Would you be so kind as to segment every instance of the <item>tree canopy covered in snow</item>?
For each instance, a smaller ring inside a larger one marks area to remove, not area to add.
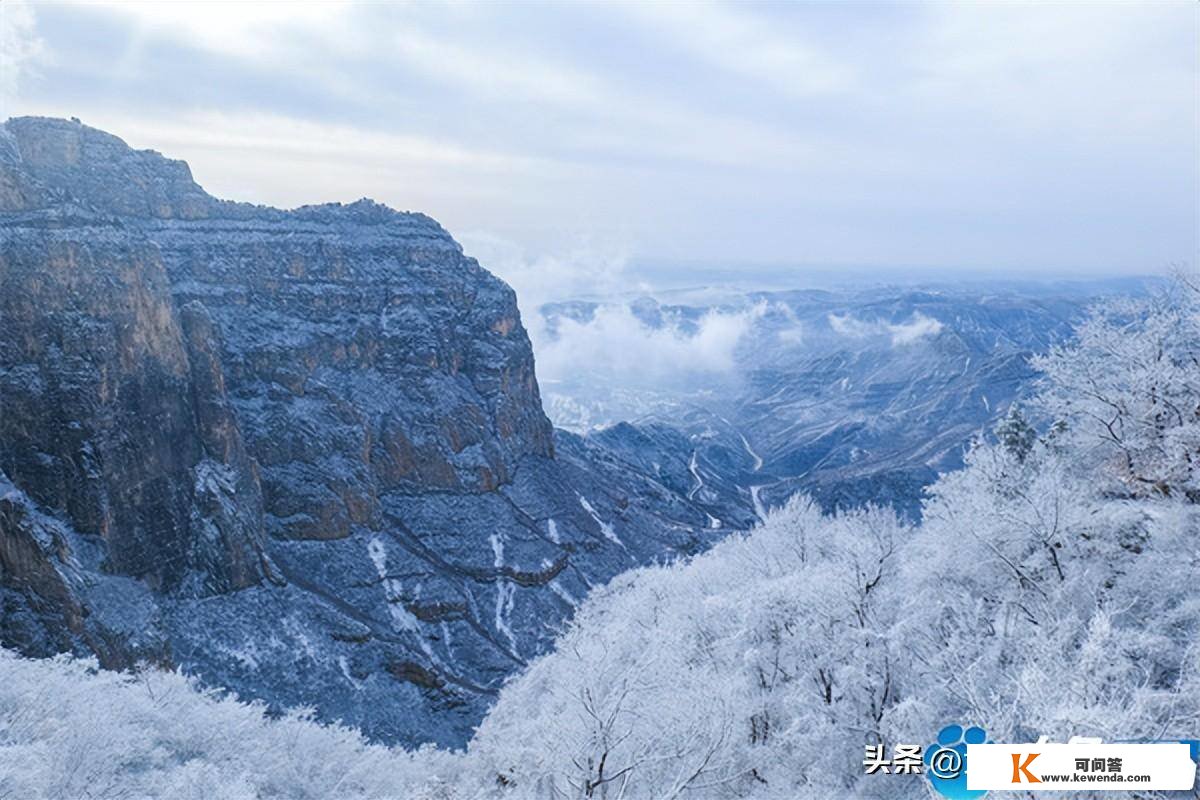
[[[1026,417],[1017,409],[972,447],[963,469],[943,476],[930,490],[919,526],[877,507],[825,515],[805,497],[795,498],[752,532],[734,536],[689,561],[628,572],[589,597],[555,647],[507,685],[465,753],[395,751],[369,745],[349,729],[321,727],[298,713],[268,721],[259,708],[203,692],[175,673],[114,674],[66,660],[34,662],[0,654],[0,797],[162,797],[733,798],[925,797],[924,778],[862,774],[865,744],[929,743],[946,723],[980,724],[995,742],[1078,735],[1120,739],[1186,737],[1200,733],[1200,353],[1200,290],[1181,279],[1170,292],[1146,301],[1121,300],[1099,308],[1079,329],[1076,341],[1037,360],[1045,380]]]

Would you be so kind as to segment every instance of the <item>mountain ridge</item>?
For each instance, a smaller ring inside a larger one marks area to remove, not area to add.
[[[365,201],[281,210],[217,200],[196,185],[187,166],[73,121],[20,118],[5,123],[0,148],[0,317],[0,467],[9,514],[0,514],[0,641],[30,654],[95,653],[110,667],[149,657],[275,707],[314,706],[321,719],[342,719],[383,742],[462,744],[505,678],[543,650],[588,590],[627,568],[705,549],[726,530],[752,525],[754,513],[736,492],[700,505],[594,443],[554,431],[542,408],[531,347],[511,289],[480,266],[431,218]]]

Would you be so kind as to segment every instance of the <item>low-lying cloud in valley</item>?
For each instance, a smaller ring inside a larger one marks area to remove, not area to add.
[[[900,323],[890,323],[880,320],[868,321],[860,320],[849,314],[840,315],[831,313],[827,317],[830,328],[840,336],[855,339],[867,339],[873,337],[888,336],[893,347],[915,343],[923,338],[935,336],[943,330],[942,322],[915,311],[907,321]]]
[[[764,310],[762,305],[742,310],[709,310],[692,326],[685,326],[678,320],[667,318],[660,327],[651,326],[637,316],[628,304],[599,306],[589,320],[582,321],[566,318],[558,319],[552,332],[543,319],[531,328],[540,378],[552,382],[578,375],[582,369],[597,377],[610,376],[628,384],[665,385],[699,377],[731,373],[736,366],[735,349]]]

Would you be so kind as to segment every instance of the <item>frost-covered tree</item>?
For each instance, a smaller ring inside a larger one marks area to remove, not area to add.
[[[689,563],[634,572],[588,600],[556,650],[511,683],[473,741],[469,756],[489,764],[508,796],[665,798],[670,797],[798,797],[847,793],[860,778],[863,741],[881,742],[898,681],[890,636],[898,587],[895,583],[897,546],[909,530],[890,510],[862,510],[826,517],[807,499],[794,499],[751,535],[731,538]]]
[[[1038,361],[1046,377],[1035,403],[1054,423],[1043,437],[1030,439],[1025,423],[1003,420],[994,444],[979,442],[967,456],[965,469],[943,476],[932,489],[903,580],[913,596],[922,598],[926,616],[907,615],[897,629],[910,644],[905,674],[941,676],[945,691],[926,691],[921,698],[928,719],[958,716],[988,723],[1001,737],[1092,735],[1119,737],[1183,735],[1200,721],[1200,698],[1194,693],[1197,638],[1200,634],[1200,511],[1195,502],[1196,411],[1200,406],[1196,289],[1182,280],[1173,290],[1145,303],[1119,300],[1101,307],[1080,327],[1078,340]]]
[[[28,660],[0,648],[0,799],[17,800],[92,798],[99,800],[136,800],[143,798],[258,800],[409,798],[416,800],[458,797],[450,782],[460,772],[462,757],[429,749],[411,753],[366,743],[356,730],[319,724],[301,709],[274,721],[265,716],[262,704],[244,704],[201,688],[177,673],[150,669],[133,674],[99,670],[93,662],[66,659]]]
[[[1181,275],[1167,289],[1146,300],[1128,298],[1107,301],[1076,329],[1076,342],[1056,347],[1033,363],[1046,374],[1039,404],[1064,425],[1075,457],[1102,462],[1095,477],[1109,479],[1133,496],[1181,494],[1200,503],[1200,286]]]
[[[998,441],[1019,461],[1023,461],[1030,452],[1037,440],[1037,431],[1025,418],[1019,408],[1018,404],[1014,402],[1010,407],[1005,417],[997,424],[995,431]]]

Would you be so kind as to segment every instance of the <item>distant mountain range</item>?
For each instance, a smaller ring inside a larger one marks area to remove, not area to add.
[[[584,431],[649,470],[656,464],[687,462],[687,475],[676,465],[673,477],[682,491],[690,476],[692,499],[725,504],[731,492],[741,492],[760,512],[799,491],[810,493],[828,508],[856,506],[869,502],[891,503],[912,516],[918,515],[922,488],[940,472],[957,468],[971,438],[984,433],[1035,380],[1027,358],[1067,338],[1092,301],[1102,295],[1144,291],[1153,281],[1123,279],[1082,283],[987,282],[820,291],[736,292],[698,289],[659,296],[551,303],[540,308],[552,343],[570,322],[574,336],[587,335],[588,326],[614,306],[623,308],[648,339],[664,332],[683,340],[704,335],[703,327],[716,315],[745,320],[736,335],[731,369],[680,376],[655,388],[611,370],[596,373],[584,362],[571,377],[548,386],[543,396],[552,419],[561,426]]]

